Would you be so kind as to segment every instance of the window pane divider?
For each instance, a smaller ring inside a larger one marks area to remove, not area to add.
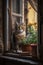
[[[17,13],[13,13],[12,11],[12,15],[17,17],[21,17],[22,19],[22,15]]]

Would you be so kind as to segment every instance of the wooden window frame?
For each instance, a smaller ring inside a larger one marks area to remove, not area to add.
[[[38,19],[38,32],[39,36],[38,34],[39,42],[39,44],[38,45],[40,50],[41,37],[41,32],[40,31],[41,29],[40,24],[41,23],[40,20],[40,6],[38,6],[38,10],[39,10],[38,16],[39,14]],[[6,6],[5,7],[6,4],[4,2],[4,44],[6,45],[5,32],[6,34],[5,30],[6,32],[5,27],[5,21],[6,23],[5,18],[6,18],[5,14]],[[12,28],[11,23],[12,25],[11,17],[10,19],[9,26],[10,30],[9,34],[10,34],[9,36],[12,37],[10,36],[11,35]],[[12,16],[11,13],[12,13],[11,10],[11,0],[9,0],[9,4],[10,10],[10,16]],[[40,4],[38,1],[38,5]],[[5,50],[6,52],[6,48],[5,46]],[[24,8],[24,7],[23,6],[23,8]],[[23,12],[23,14],[24,14],[24,13]],[[24,18],[24,17],[23,16],[23,18]],[[39,28],[40,28],[40,29],[39,29]]]

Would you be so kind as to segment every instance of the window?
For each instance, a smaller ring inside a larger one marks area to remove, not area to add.
[[[13,45],[12,45],[12,48],[14,48],[20,44],[18,42],[19,42],[19,40],[18,37],[20,37],[19,33],[21,33],[22,36],[25,36],[25,33],[26,33],[25,30],[24,30],[22,25],[24,25],[25,22],[24,22],[24,0],[11,0],[11,5],[10,6],[11,6],[11,18],[12,18],[12,35],[11,35],[11,41]],[[16,40],[14,40],[15,38]],[[14,36],[14,35],[16,35]],[[16,38],[15,37],[16,36]],[[21,32],[22,32],[22,33]],[[24,34],[24,35],[23,35]],[[16,44],[15,43],[16,43]],[[15,44],[15,45],[14,45]]]
[[[12,28],[14,28],[14,25],[13,24],[15,24],[15,22],[18,22],[19,24],[23,22],[22,19],[23,21],[23,12],[22,14],[23,8],[22,10],[23,6],[22,8],[23,4],[22,6],[22,0],[11,0],[11,6],[12,14]]]
[[[16,38],[14,37],[14,34],[13,34],[13,39],[12,40],[13,40],[13,44],[12,47],[14,50],[20,51],[20,52],[26,52],[27,53],[28,52],[29,56],[37,56],[37,45],[38,45],[38,28],[37,27],[38,27],[38,20],[37,20],[37,9],[35,9],[35,5],[33,4],[33,1],[31,5],[30,1],[26,1],[26,0],[23,2],[23,0],[11,0],[11,13],[12,13],[12,31],[13,33],[15,32]],[[26,39],[24,39],[24,37],[22,36],[23,33],[21,34],[21,33],[18,33],[20,31],[20,28],[18,29],[18,25],[19,25],[24,22],[26,24],[25,27],[26,27],[25,33],[27,34],[25,36]],[[23,39],[22,42],[21,42],[21,39],[19,38],[19,34],[21,37]],[[30,49],[29,46],[27,47],[27,45],[30,45]],[[17,23],[18,25],[14,24]],[[18,34],[16,35],[16,33]],[[13,39],[15,39],[14,41]],[[23,43],[23,44],[21,44],[21,43]],[[33,43],[35,43],[33,44]],[[21,45],[23,45],[21,46]],[[24,45],[26,45],[24,46]],[[33,5],[32,4],[33,4]],[[34,6],[34,7],[33,7]],[[36,7],[37,7],[37,6]],[[16,26],[15,26],[16,25]],[[14,29],[15,29],[15,30]],[[14,31],[14,32],[13,32]],[[16,31],[16,32],[15,31]],[[22,37],[23,37],[23,38]],[[19,43],[20,43],[20,44]],[[28,49],[27,49],[28,48]]]
[[[38,38],[35,38],[35,37],[39,37],[37,36],[38,33],[37,32],[38,32],[38,28],[37,27],[38,27],[38,20],[37,20],[37,14],[39,14],[37,13],[37,8],[36,8],[37,6],[33,2],[30,1],[27,1],[27,0],[12,0],[10,1],[10,7],[9,7],[11,12],[10,14],[11,14],[11,18],[10,19],[12,19],[12,21],[9,21],[9,23],[11,23],[11,24],[9,24],[9,27],[11,25],[12,27],[10,27],[10,29],[12,28],[12,30],[11,31],[7,31],[7,34],[9,32],[9,33],[12,32],[11,35],[10,35],[7,38],[10,37],[10,41],[11,43],[10,42],[11,50],[21,53],[22,52],[25,56],[29,55],[28,56],[31,56],[32,57],[32,56],[35,56],[36,57],[37,56],[37,51],[38,49],[37,48],[38,47],[38,41],[37,40],[38,40]],[[28,46],[28,43],[30,47],[28,47],[26,48],[26,46]],[[33,45],[31,44],[32,43],[34,42],[34,44]],[[25,52],[27,55],[25,55]],[[9,30],[9,29],[6,29]],[[6,40],[9,41],[9,40]],[[26,46],[23,45],[26,45]],[[24,47],[25,47],[25,50]],[[8,22],[8,20],[7,21]],[[37,42],[35,43],[35,42]],[[9,44],[8,45],[9,46]],[[34,48],[32,49],[32,48]],[[33,1],[33,0],[32,0]],[[8,14],[8,13],[7,13]],[[10,16],[9,17],[10,17]],[[8,27],[8,26],[7,26]],[[33,38],[34,37],[34,38]],[[32,38],[32,39],[31,38]],[[28,49],[29,48],[29,49]],[[27,49],[27,50],[26,49]]]

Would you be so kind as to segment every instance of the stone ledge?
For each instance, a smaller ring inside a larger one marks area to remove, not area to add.
[[[24,59],[16,58],[5,56],[0,56],[0,58],[7,60],[10,60],[20,62],[29,64],[34,65],[38,65],[38,62],[37,62],[30,60]]]

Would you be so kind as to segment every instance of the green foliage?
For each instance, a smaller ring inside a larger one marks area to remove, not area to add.
[[[37,30],[34,30],[32,26],[29,30],[30,33],[27,38],[22,39],[22,44],[26,45],[27,44],[34,44],[32,43],[36,44],[38,41],[38,34]]]
[[[25,45],[27,44],[27,38],[23,38],[21,42],[24,46]]]
[[[35,29],[31,26],[30,28],[29,26],[29,30],[30,34],[27,39],[27,44],[28,42],[32,44],[33,43],[37,43],[38,41],[38,34],[37,30],[33,30]]]
[[[27,39],[27,44],[28,42],[32,44],[33,43],[37,43],[38,41],[38,36],[36,32],[32,33],[31,33]]]

